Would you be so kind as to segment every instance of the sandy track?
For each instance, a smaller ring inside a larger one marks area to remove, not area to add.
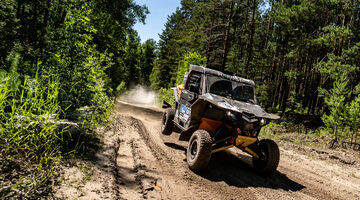
[[[213,154],[208,168],[200,173],[195,173],[188,169],[186,162],[186,149],[187,143],[178,141],[178,134],[174,133],[170,136],[163,136],[160,132],[160,122],[162,114],[162,109],[130,104],[123,102],[116,102],[116,117],[112,129],[104,134],[103,151],[97,152],[92,178],[84,183],[71,180],[65,181],[58,191],[56,197],[67,199],[211,199],[329,199],[359,199],[360,183],[360,167],[359,163],[349,165],[317,159],[315,155],[302,153],[297,145],[293,146],[283,143],[279,143],[281,156],[278,171],[273,175],[266,177],[261,176],[254,171],[251,166],[251,157],[234,148]],[[73,167],[67,175],[74,177]]]
[[[161,109],[147,108],[143,106],[129,104],[122,102],[117,102],[116,107],[118,114],[118,119],[122,124],[119,130],[120,146],[117,162],[119,168],[133,168],[133,172],[119,170],[120,174],[133,177],[129,184],[123,184],[119,186],[120,196],[125,199],[139,199],[143,198],[158,199],[358,199],[360,188],[360,174],[358,166],[330,164],[326,161],[312,159],[306,155],[299,154],[293,149],[287,149],[280,147],[281,159],[278,171],[270,177],[264,177],[257,174],[251,167],[251,158],[236,149],[213,154],[208,169],[201,173],[196,174],[188,169],[186,162],[186,142],[177,141],[178,134],[174,133],[170,136],[163,136],[160,132],[160,121],[162,113]],[[132,182],[139,184],[135,189],[131,187]],[[120,175],[120,181],[124,178]]]

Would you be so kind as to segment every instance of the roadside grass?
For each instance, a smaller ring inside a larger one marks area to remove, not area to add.
[[[84,181],[90,181],[93,174],[93,168],[92,170],[93,164],[90,162],[86,162],[81,164],[80,163],[79,167],[78,167],[80,171],[84,174]]]
[[[330,144],[333,140],[332,133],[326,128],[322,127],[315,129],[309,129],[302,125],[293,125],[292,123],[288,123],[283,123],[278,124],[274,123],[270,123],[263,128],[260,134],[260,138],[267,138],[272,139],[278,141],[285,141],[297,144],[298,145],[326,149],[330,148]],[[339,132],[339,138],[340,140],[335,147],[340,148],[345,148],[350,149],[350,147],[344,146],[342,142],[349,143],[351,134],[349,134],[350,130],[344,129]]]
[[[105,111],[95,108],[83,113],[77,118],[82,121],[72,122],[61,118],[58,116],[66,116],[66,109],[62,110],[58,99],[61,90],[60,83],[58,76],[38,76],[37,72],[34,78],[26,77],[20,78],[16,71],[17,59],[15,58],[8,73],[4,70],[0,71],[0,199],[36,199],[49,197],[52,193],[53,186],[59,183],[60,165],[69,164],[75,159],[81,159],[91,161],[95,153],[99,148],[99,139],[94,130],[98,121],[103,122],[108,121],[108,116],[112,109],[108,106]],[[86,178],[91,177],[90,172]]]
[[[100,140],[98,134],[89,130],[83,129],[72,133],[64,131],[62,132],[64,140],[58,140],[58,148],[53,150],[52,154],[44,155],[38,160],[26,157],[15,153],[5,156],[1,155],[0,162],[0,199],[6,199],[10,198],[19,199],[35,199],[51,197],[54,187],[60,183],[63,166],[74,166],[80,169],[85,175],[85,180],[90,180],[92,175],[91,167],[92,165],[95,153],[100,150]],[[47,162],[39,162],[39,160],[47,160]],[[43,158],[45,155],[48,158]]]

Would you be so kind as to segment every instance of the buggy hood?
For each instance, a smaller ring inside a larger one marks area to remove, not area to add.
[[[259,105],[243,102],[216,95],[215,94],[205,93],[207,94],[200,95],[199,98],[209,102],[218,107],[222,109],[224,109],[239,113],[244,114],[249,117],[266,118],[264,119],[274,120],[279,119],[279,116],[265,112]]]

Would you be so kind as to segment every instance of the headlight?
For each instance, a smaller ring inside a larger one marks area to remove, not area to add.
[[[267,123],[267,120],[263,118],[260,120],[260,125],[263,126]]]
[[[227,111],[226,113],[228,117],[229,117],[234,120],[238,119],[237,118],[236,115],[231,112],[232,111]]]

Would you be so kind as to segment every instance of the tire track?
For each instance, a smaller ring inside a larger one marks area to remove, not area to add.
[[[150,163],[146,156],[141,157],[141,161],[153,166],[157,166],[156,173],[159,177],[157,182],[164,187],[160,193],[162,199],[356,199],[359,197],[355,191],[359,186],[360,181],[353,178],[342,179],[340,172],[318,163],[308,158],[304,158],[295,153],[289,153],[287,150],[281,149],[281,161],[277,172],[271,176],[265,177],[261,176],[254,171],[249,161],[248,157],[235,149],[230,150],[213,154],[208,168],[203,172],[199,173],[195,173],[188,169],[184,154],[186,149],[185,145],[177,141],[176,135],[168,136],[161,136],[159,129],[161,116],[161,112],[138,106],[133,106],[127,103],[123,105],[120,101],[116,106],[117,111],[123,115],[123,120],[128,121],[130,127],[132,127],[132,133],[147,147],[140,147],[136,153],[140,155],[147,151],[156,159]],[[347,187],[346,184],[356,183],[356,185]],[[340,183],[341,180],[347,181],[345,185]],[[139,144],[139,141],[135,140],[133,142]]]
[[[114,144],[113,147],[113,153],[111,161],[113,161],[112,164],[112,168],[114,178],[113,187],[113,199],[118,200],[122,200],[121,196],[120,198],[120,194],[119,187],[121,178],[118,163],[118,157],[120,146],[120,141],[119,137]]]
[[[138,129],[138,132],[143,140],[147,145],[151,151],[154,156],[159,160],[162,167],[164,173],[168,176],[176,176],[184,181],[182,183],[187,187],[189,191],[194,190],[193,195],[190,199],[194,198],[201,199],[208,199],[210,196],[214,199],[231,199],[242,196],[243,199],[254,199],[246,196],[251,196],[251,191],[247,190],[246,188],[242,188],[242,192],[236,191],[232,188],[224,187],[224,183],[215,183],[200,177],[200,176],[188,169],[186,162],[182,161],[176,160],[176,157],[171,157],[166,153],[164,149],[157,145],[153,140],[142,121],[133,117],[128,117],[132,120],[132,125]]]

